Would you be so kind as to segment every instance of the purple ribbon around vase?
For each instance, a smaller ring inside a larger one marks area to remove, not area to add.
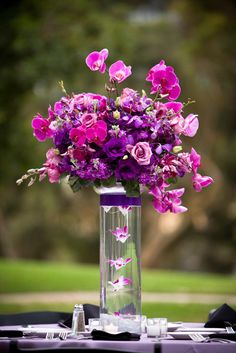
[[[100,205],[103,206],[124,206],[122,207],[129,206],[141,206],[141,197],[127,197],[126,195],[120,194],[104,194],[100,195]]]

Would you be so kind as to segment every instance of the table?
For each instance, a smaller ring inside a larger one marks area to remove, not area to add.
[[[163,339],[159,342],[153,338],[149,338],[145,335],[142,335],[140,341],[96,341],[88,339],[79,340],[73,339],[68,339],[64,341],[58,340],[60,339],[47,340],[43,338],[21,338],[17,339],[18,348],[57,348],[61,347],[65,348],[72,347],[78,347],[108,349],[117,349],[140,353],[214,353],[236,353],[236,343],[228,343],[226,344],[213,342],[207,343],[198,343],[191,340],[175,340],[169,336],[165,339]],[[0,353],[10,353],[10,339],[0,339]],[[2,326],[1,329],[23,329],[19,326]],[[58,325],[33,325],[36,327],[43,327],[58,328]],[[186,326],[197,327],[203,327],[203,324],[186,323]],[[13,342],[16,342],[15,338]]]

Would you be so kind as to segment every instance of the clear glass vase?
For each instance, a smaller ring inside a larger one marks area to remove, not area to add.
[[[141,329],[141,249],[141,197],[127,197],[123,186],[117,185],[116,187],[95,189],[100,195],[100,317],[105,319],[120,331],[126,331],[140,333]]]

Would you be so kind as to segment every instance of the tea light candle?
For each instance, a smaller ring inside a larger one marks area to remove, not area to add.
[[[104,325],[104,331],[111,333],[117,333],[118,331],[118,326],[115,325],[111,323],[107,325]]]
[[[156,324],[152,325],[147,325],[147,336],[150,337],[156,337],[160,336],[160,326]]]

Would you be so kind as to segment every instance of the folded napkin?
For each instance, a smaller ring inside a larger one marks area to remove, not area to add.
[[[122,332],[114,334],[99,330],[93,330],[91,333],[92,339],[95,340],[102,340],[121,341],[136,341],[140,340],[140,335],[138,334],[127,332]]]
[[[19,337],[23,337],[23,332],[18,330],[0,330],[0,337],[8,337],[12,338],[15,337],[13,338]]]
[[[204,327],[210,328],[211,327],[221,327],[232,326],[236,325],[236,311],[228,305],[226,304],[224,304],[221,306],[212,313],[209,319],[205,324]]]
[[[236,341],[236,333],[213,333],[215,334],[210,334],[209,337],[212,338],[227,339],[231,341]]]

